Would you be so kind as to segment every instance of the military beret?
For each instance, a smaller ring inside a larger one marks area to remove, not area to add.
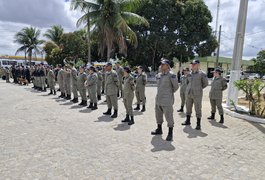
[[[189,64],[200,64],[200,61],[198,60],[194,60]]]
[[[131,73],[131,69],[128,67],[124,67],[124,71],[128,72],[126,73]]]
[[[104,66],[112,66],[112,63],[108,63]]]

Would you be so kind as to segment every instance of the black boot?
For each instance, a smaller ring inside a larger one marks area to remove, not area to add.
[[[211,116],[210,116],[206,119],[213,120],[215,119],[215,113],[211,113]]]
[[[84,100],[82,100],[81,103],[80,103],[77,105],[83,106],[84,104]]]
[[[184,106],[180,106],[182,107],[178,110],[176,111],[179,112],[184,112],[183,107],[184,109]]]
[[[173,139],[173,127],[170,127],[168,133],[167,138],[166,136],[166,141],[172,141]]]
[[[129,123],[128,121],[128,125],[133,125],[134,123],[134,116],[131,116],[131,119]]]
[[[93,103],[90,102],[89,106],[87,107],[88,109],[93,107]]]
[[[67,94],[66,99],[67,100],[71,100],[71,95]]]
[[[104,90],[102,90],[101,94],[104,94]]]
[[[85,99],[82,106],[87,106],[87,101]]]
[[[183,123],[181,124],[184,125],[190,125],[191,124],[190,121],[190,116],[188,114],[186,117],[186,121]]]
[[[48,95],[52,95],[53,93],[51,89],[50,92]]]
[[[146,110],[145,105],[143,105],[142,108],[141,112],[145,112]]]
[[[60,94],[59,98],[62,98],[63,94],[62,92],[61,95]]]
[[[117,118],[118,114],[117,115],[118,111],[116,110],[115,109],[113,115],[111,115],[111,118]]]
[[[98,103],[94,103],[94,105],[91,109],[91,110],[95,110],[98,109],[97,104]]]
[[[117,94],[117,97],[119,97],[119,91]]]
[[[98,100],[101,100],[101,95],[99,95],[97,96]]]
[[[71,100],[71,102],[76,103],[78,103],[78,98],[73,98],[75,99]]]
[[[111,115],[111,109],[108,109],[107,111],[102,114],[106,115]]]
[[[220,115],[220,119],[219,123],[223,124],[224,122],[224,115]]]
[[[53,95],[56,95],[56,91],[55,89]]]
[[[201,118],[197,118],[197,125],[195,129],[197,130],[201,130]]]
[[[140,110],[140,105],[138,103],[136,108],[133,109],[136,110]]]
[[[158,123],[157,128],[156,130],[151,132],[151,135],[159,135],[163,134],[162,130],[162,126],[163,125],[159,124]]]
[[[126,114],[126,118],[120,122],[129,122],[130,121],[129,116],[130,115]]]

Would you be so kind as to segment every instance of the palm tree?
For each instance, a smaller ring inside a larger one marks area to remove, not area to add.
[[[30,67],[31,65],[31,63],[33,52],[35,55],[40,53],[41,50],[40,49],[39,45],[40,45],[44,42],[43,40],[39,40],[40,32],[41,34],[40,30],[32,27],[25,27],[27,28],[23,28],[23,29],[17,33],[16,33],[14,42],[19,44],[22,45],[16,52],[15,55],[16,55],[20,52],[25,52],[25,57],[27,53],[28,54]]]
[[[62,34],[63,36],[64,30],[62,27],[63,26],[57,25],[55,25],[50,28],[52,29],[48,29],[44,35],[47,38],[52,41],[59,46],[60,45],[60,41]]]
[[[146,19],[132,12],[131,12],[136,6],[140,4],[141,0],[95,0],[90,2],[83,0],[72,0],[72,9],[76,9],[79,8],[84,14],[77,22],[78,27],[81,23],[85,23],[88,28],[88,35],[90,32],[90,27],[92,27],[92,33],[96,33],[98,37],[99,43],[99,51],[102,57],[107,49],[107,58],[109,61],[115,45],[119,47],[119,53],[127,55],[127,47],[126,40],[137,48],[137,37],[134,31],[130,27],[130,25],[149,25]]]

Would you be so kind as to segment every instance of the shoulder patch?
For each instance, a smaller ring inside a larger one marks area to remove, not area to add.
[[[177,77],[174,73],[173,75],[172,73],[171,78],[175,79]]]

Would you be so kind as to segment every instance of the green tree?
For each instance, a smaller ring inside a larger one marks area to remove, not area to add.
[[[135,7],[142,1],[138,0],[96,0],[92,2],[88,2],[83,0],[72,0],[73,9],[80,8],[82,12],[86,13],[78,20],[77,24],[85,23],[88,28],[88,32],[90,32],[90,27],[93,27],[93,31],[98,35],[99,49],[101,56],[104,56],[106,49],[107,51],[107,59],[109,60],[115,53],[115,47],[118,47],[119,53],[127,55],[127,45],[126,41],[135,46],[137,46],[137,37],[135,33],[131,28],[130,25],[144,25],[148,26],[148,22],[145,18],[140,16],[137,14],[132,12]]]
[[[55,48],[59,49],[59,46],[52,41],[47,41],[49,42],[46,42],[43,48],[43,51],[44,49],[46,56],[45,54],[45,58],[48,64],[54,65],[58,64],[58,62],[57,64],[53,56],[52,57],[52,53]]]
[[[62,36],[64,32],[64,28],[63,30],[62,26],[58,25],[53,25],[50,30],[49,28],[44,35],[47,38],[52,41],[59,46],[60,44],[59,45],[61,37]]]
[[[254,65],[247,68],[250,70],[254,72],[257,72],[261,74],[261,75],[265,75],[265,50],[260,50],[262,51],[258,52],[257,57],[252,59],[254,61]]]
[[[25,27],[27,28],[23,28],[22,30],[15,34],[15,38],[14,42],[19,44],[22,45],[16,52],[15,54],[17,54],[20,52],[25,52],[27,53],[29,58],[29,63],[31,67],[32,54],[40,54],[41,50],[40,51],[40,46],[44,41],[39,39],[41,33],[40,30],[32,27]]]

